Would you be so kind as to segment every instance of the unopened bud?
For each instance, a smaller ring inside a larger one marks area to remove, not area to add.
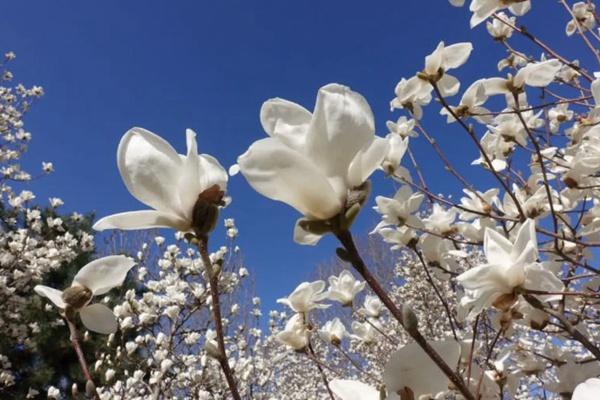
[[[192,211],[192,228],[197,236],[204,236],[211,232],[215,227],[217,222],[219,211],[219,206],[224,205],[223,199],[224,195],[224,191],[216,184],[200,193]]]
[[[88,380],[86,383],[86,395],[90,397],[95,397],[96,395],[96,388],[94,383],[92,380]]]
[[[73,383],[72,387],[71,388],[71,393],[73,398],[76,399],[78,398],[80,393],[79,392],[78,387],[76,383]]]
[[[405,328],[408,332],[412,332],[417,331],[418,327],[418,321],[417,317],[412,309],[408,303],[404,303],[402,306],[402,323]]]

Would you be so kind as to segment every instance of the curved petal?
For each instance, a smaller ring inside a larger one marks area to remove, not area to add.
[[[117,331],[118,325],[116,317],[112,311],[106,306],[102,304],[96,303],[85,307],[80,312],[80,317],[85,327],[89,330],[103,334],[110,334]]]
[[[333,379],[329,384],[330,389],[336,397],[336,400],[380,400],[380,394],[378,390],[368,385],[358,381],[349,380]]]
[[[600,378],[589,378],[585,382],[578,384],[573,393],[572,400],[592,400],[597,399],[600,394]]]
[[[443,97],[453,96],[457,94],[460,89],[460,83],[457,78],[453,76],[448,74],[444,74],[441,79],[437,82],[440,91]]]
[[[41,285],[36,285],[33,290],[39,295],[47,298],[60,309],[64,309],[66,306],[62,298],[63,291],[58,290],[47,286]]]
[[[135,264],[134,260],[128,257],[121,255],[104,257],[93,261],[84,266],[74,277],[73,282],[81,285],[91,290],[94,295],[100,295],[109,291],[109,290],[122,284],[128,272]]]
[[[380,166],[388,153],[390,145],[388,140],[376,136],[373,141],[358,152],[350,164],[348,172],[348,182],[352,188],[359,186],[368,179],[371,174]]]
[[[484,238],[484,252],[489,263],[496,264],[505,264],[510,261],[513,244],[509,240],[499,233],[492,229],[486,227]]]
[[[257,191],[268,198],[281,201],[293,207],[306,216],[312,219],[327,219],[337,214],[341,209],[342,205],[334,190],[318,168],[303,155],[284,145],[280,140],[273,138],[269,138],[256,141],[246,152],[237,159],[240,169],[250,185]]]
[[[389,393],[396,393],[406,387],[411,389],[416,400],[419,396],[428,395],[434,398],[437,393],[447,390],[449,381],[447,377],[422,349],[417,343],[412,343],[402,347],[401,349],[393,353],[385,367],[383,377],[387,389]],[[456,341],[450,340],[443,341],[430,341],[429,343],[446,363],[453,369],[457,365],[460,357],[460,346]]]
[[[374,118],[370,107],[363,97],[349,88],[338,84],[330,84],[322,87],[319,91],[313,116],[307,136],[306,155],[329,176],[346,177],[349,165],[356,155],[365,145],[371,141],[374,135]]]
[[[170,144],[160,137],[144,129],[135,127],[128,131],[121,140],[117,152],[118,167],[124,182],[131,194],[141,202],[157,210],[173,214],[178,214],[177,188],[181,172],[182,162],[180,157]]]
[[[105,217],[99,220],[94,224],[93,229],[100,231],[108,229],[114,229],[131,230],[157,228],[171,228],[183,231],[189,230],[190,226],[190,222],[179,217],[152,210],[143,210],[141,211],[134,211],[115,214]]]
[[[275,98],[266,101],[262,106],[260,112],[260,118],[263,128],[270,136],[279,138],[285,144],[299,151],[303,148],[306,140],[306,136],[312,116],[310,112],[303,107],[293,102],[283,99]]]
[[[314,234],[303,229],[298,223],[304,218],[300,218],[296,223],[294,227],[293,238],[296,243],[304,245],[315,245],[319,242],[323,235]]]
[[[186,156],[183,160],[181,175],[179,179],[177,193],[179,197],[179,203],[182,214],[186,220],[191,220],[192,212],[200,194],[205,190],[216,184],[225,192],[228,178],[227,172],[215,158],[206,154],[199,155],[197,147],[196,133],[189,129],[186,132],[188,152]]]
[[[470,55],[473,49],[473,45],[469,42],[461,42],[445,47],[442,54],[443,59],[442,64],[443,68],[446,70],[457,68],[461,66],[466,62]]]
[[[522,261],[534,262],[537,258],[537,239],[535,231],[535,220],[531,219],[527,219],[521,226],[517,234],[511,253],[511,258],[515,260],[524,254],[528,254],[527,260]]]

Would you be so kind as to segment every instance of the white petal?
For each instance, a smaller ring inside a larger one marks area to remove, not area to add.
[[[293,236],[294,242],[304,245],[315,245],[319,242],[323,235],[314,234],[307,231],[300,227],[299,222],[303,219],[299,219],[296,223],[294,229]]]
[[[94,295],[100,295],[109,291],[109,290],[122,284],[128,272],[135,264],[134,260],[125,256],[120,255],[116,256],[108,256],[92,261],[82,268],[75,276],[73,281],[91,290]]]
[[[375,139],[359,152],[352,161],[349,167],[348,176],[348,181],[351,187],[357,187],[367,180],[372,173],[379,167],[387,155],[389,148],[389,144],[388,140],[376,136]]]
[[[600,395],[600,379],[596,378],[590,378],[576,387],[573,393],[572,400],[597,400]]]
[[[167,214],[152,210],[143,210],[141,211],[134,211],[115,214],[105,217],[99,220],[94,224],[93,229],[100,231],[108,229],[114,229],[131,230],[157,228],[173,228],[177,230],[184,231],[189,230],[190,222],[177,216]]]
[[[47,298],[59,308],[64,309],[66,305],[63,300],[62,297],[63,292],[59,290],[49,287],[42,285],[36,285],[33,290],[39,295]]]
[[[256,191],[269,198],[281,201],[295,208],[305,216],[315,219],[326,219],[335,215],[340,211],[342,206],[341,201],[325,177],[317,167],[303,155],[286,146],[279,140],[275,138],[267,138],[256,142],[250,146],[246,153],[239,157],[238,162],[241,171],[249,183]]]
[[[460,67],[466,62],[470,55],[473,49],[473,45],[468,42],[464,42],[458,43],[445,47],[443,51],[443,68],[447,70]]]
[[[103,304],[96,303],[85,307],[80,311],[80,317],[85,327],[89,330],[103,334],[110,334],[116,332],[118,327],[117,319],[111,310]]]
[[[359,94],[342,85],[330,84],[321,88],[318,94],[314,112],[307,138],[306,155],[322,170],[329,176],[345,177],[349,166],[354,157],[365,145],[371,141],[374,135],[374,118],[370,107],[365,99]]]
[[[304,145],[306,140],[306,136],[312,116],[310,112],[303,107],[295,103],[279,98],[275,98],[265,102],[261,108],[260,114],[260,118],[263,128],[270,136],[277,137],[288,146],[297,149],[301,149]]]
[[[527,248],[532,249],[533,247],[534,254],[532,254],[533,260],[530,260],[530,262],[534,261],[537,257],[537,240],[535,228],[535,220],[531,219],[527,219],[525,223],[522,224],[517,234],[511,253],[511,259],[517,259]]]
[[[596,78],[592,83],[591,88],[594,100],[597,107],[600,106],[600,78]]]
[[[485,92],[487,96],[490,96],[500,94],[505,94],[509,93],[507,86],[507,80],[503,78],[495,77],[497,78],[489,78],[484,80],[483,84],[485,87]]]
[[[330,389],[336,397],[336,400],[379,400],[380,396],[379,391],[368,385],[358,381],[348,380],[334,379],[329,384]]]
[[[411,388],[416,400],[419,396],[428,395],[435,396],[435,394],[447,390],[449,381],[445,375],[439,368],[419,346],[414,342],[403,347],[391,355],[390,359],[385,367],[383,378],[388,392],[395,393],[406,387]],[[429,343],[453,370],[459,361],[460,353],[460,346],[456,341],[450,340],[445,341],[429,342]]]
[[[549,85],[554,79],[561,68],[561,63],[555,59],[528,65],[519,70],[514,79],[515,85],[520,86],[522,82],[533,87],[544,87]]]
[[[437,74],[438,70],[442,67],[443,59],[444,43],[442,40],[438,45],[434,51],[430,55],[426,56],[425,60],[425,64],[424,73],[431,75]]]
[[[456,77],[446,74],[444,74],[441,79],[437,83],[437,84],[442,96],[445,97],[453,96],[457,94],[460,88],[460,83]]]
[[[120,173],[125,184],[132,195],[145,204],[157,210],[173,214],[179,214],[177,190],[182,164],[181,158],[168,142],[156,135],[142,128],[132,128],[123,137],[120,142],[117,153],[117,160]]]
[[[498,264],[504,264],[510,261],[513,244],[509,240],[499,233],[492,229],[486,227],[484,238],[484,251],[489,263]]]

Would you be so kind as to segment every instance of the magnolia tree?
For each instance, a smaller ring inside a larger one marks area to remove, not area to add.
[[[319,89],[313,111],[281,97],[264,102],[259,118],[268,137],[254,142],[227,173],[216,158],[198,152],[195,132],[186,131],[187,153],[181,156],[162,137],[139,127],[125,132],[117,151],[117,164],[126,188],[148,209],[111,215],[96,221],[95,230],[172,230],[174,241],[159,235],[129,256],[108,254],[81,267],[67,287],[42,286],[43,275],[73,257],[79,246],[92,246],[89,236],[35,240],[43,226],[60,230],[61,220],[43,220],[27,207],[31,192],[14,193],[7,182],[30,178],[15,164],[29,135],[22,129],[21,114],[41,89],[0,88],[4,207],[12,207],[21,214],[1,222],[19,228],[1,231],[2,310],[0,327],[20,347],[36,334],[35,322],[20,319],[18,308],[39,294],[68,331],[85,381],[71,388],[72,397],[144,399],[181,398],[210,399],[329,399],[334,400],[559,398],[600,399],[600,265],[594,260],[600,241],[600,80],[592,71],[600,60],[597,15],[592,1],[551,5],[531,0],[472,0],[469,5],[473,35],[487,35],[506,51],[506,56],[474,82],[462,83],[450,73],[467,63],[474,49],[471,43],[440,44],[424,57],[424,68],[399,80],[390,104],[398,119],[388,122],[385,136],[376,135],[373,112],[364,96],[336,82]],[[261,196],[288,204],[299,213],[292,239],[299,244],[315,246],[327,234],[338,240],[335,266],[316,272],[322,279],[300,283],[292,293],[278,301],[284,306],[263,320],[259,299],[252,294],[241,254],[234,241],[238,233],[234,221],[226,218],[226,246],[208,247],[222,208],[228,206],[227,184],[243,184],[238,176],[228,183],[228,177],[239,173]],[[585,49],[579,60],[569,58],[542,37],[519,24],[517,17],[543,9],[564,11],[565,33]],[[473,158],[454,164],[429,127],[436,118],[471,145]],[[463,197],[439,194],[418,163],[436,157]],[[357,246],[351,229],[362,208],[373,206],[382,219],[372,230],[369,246]],[[393,198],[370,194],[372,174],[383,174],[397,190]],[[85,354],[80,335],[106,335],[106,349]],[[7,357],[0,355],[0,384],[10,386],[19,382]],[[115,302],[105,300],[129,275],[136,284]],[[415,140],[430,144],[431,154],[417,158],[410,147]],[[55,399],[67,394],[48,381],[45,395]],[[462,7],[465,0],[450,0],[451,6]]]

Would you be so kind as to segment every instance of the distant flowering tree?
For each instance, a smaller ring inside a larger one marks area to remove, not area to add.
[[[248,273],[234,239],[240,233],[232,219],[224,219],[228,244],[211,253],[207,244],[227,204],[228,173],[214,157],[198,153],[195,132],[186,132],[187,153],[181,156],[162,138],[139,127],[125,133],[117,151],[117,165],[128,191],[150,209],[110,215],[95,223],[95,230],[173,228],[175,241],[156,236],[153,243],[144,242],[133,258],[112,255],[92,261],[74,275],[72,284],[44,285],[42,277],[93,245],[90,234],[70,235],[56,215],[41,221],[41,213],[29,208],[32,192],[15,193],[7,181],[30,179],[16,164],[29,138],[20,121],[30,97],[41,94],[41,89],[0,88],[3,186],[1,248],[0,328],[16,347],[27,346],[36,333],[35,321],[23,321],[22,306],[34,302],[33,291],[53,302],[69,330],[86,382],[85,395],[73,387],[73,397],[140,399],[150,398],[331,400],[422,399],[560,399],[587,400],[600,398],[600,267],[595,259],[600,242],[600,80],[594,70],[600,59],[596,8],[592,1],[551,4],[528,0],[472,0],[469,4],[470,24],[478,33],[484,23],[493,41],[506,50],[506,58],[466,86],[450,72],[465,65],[476,50],[470,42],[447,44],[443,41],[425,58],[423,68],[398,82],[389,106],[403,114],[385,124],[390,132],[377,136],[371,107],[362,95],[335,82],[319,88],[313,110],[280,98],[265,101],[258,117],[268,137],[253,142],[229,170],[231,176],[240,172],[252,188],[267,198],[285,203],[300,213],[292,238],[301,245],[315,245],[327,234],[339,241],[334,268],[318,267],[314,281],[300,283],[263,322],[259,299],[244,286]],[[543,8],[547,12],[564,11],[565,31],[583,50],[578,60],[568,58],[539,34],[519,24],[519,17]],[[456,193],[438,194],[421,167],[410,144],[424,140],[444,168],[439,172],[456,183]],[[429,128],[431,106],[461,141],[462,165],[454,165],[446,154],[457,149],[443,147]],[[78,313],[86,329],[108,336],[104,347],[93,350],[95,361],[91,369],[75,328]],[[382,216],[367,240],[355,242],[352,225],[367,204]],[[133,264],[135,288],[127,288],[111,311],[101,297],[122,283]],[[370,178],[380,170],[398,190],[392,197],[371,194]],[[18,385],[8,357],[0,353],[0,388]],[[57,399],[66,396],[63,388],[48,382],[46,396]],[[465,6],[465,0],[449,0],[454,7]],[[43,163],[43,171],[50,172],[53,164]],[[57,232],[51,239],[41,233]]]

